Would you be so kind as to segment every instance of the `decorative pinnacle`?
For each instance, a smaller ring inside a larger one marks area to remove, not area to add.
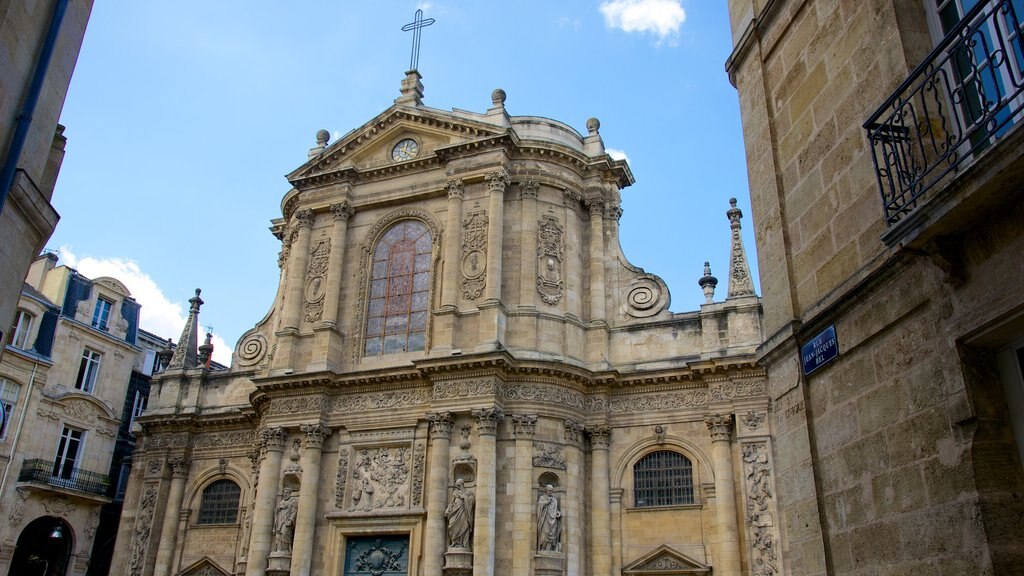
[[[316,141],[319,146],[326,146],[330,139],[330,132],[325,129],[319,129],[316,134]]]
[[[706,298],[706,303],[709,304],[713,303],[713,298],[718,279],[712,275],[710,265],[707,260],[704,264],[704,276],[698,280],[698,284],[702,289]]]
[[[587,120],[586,125],[589,134],[594,135],[599,134],[599,131],[601,124],[598,118],[592,117]]]
[[[496,107],[503,106],[507,96],[505,90],[498,88],[491,92],[492,105]]]
[[[741,210],[736,207],[737,203],[736,198],[730,198],[730,209],[725,213],[730,221],[731,235],[731,249],[728,298],[748,296],[754,295],[753,285],[742,241],[740,220],[742,216]]]

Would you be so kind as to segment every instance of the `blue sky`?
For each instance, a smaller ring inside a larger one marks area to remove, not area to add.
[[[383,1],[379,2],[235,0],[169,2],[112,0],[95,4],[62,116],[69,144],[53,201],[62,218],[48,246],[88,276],[113,275],[124,281],[143,306],[142,328],[177,339],[194,288],[203,288],[202,325],[214,327],[217,359],[226,362],[238,337],[267,314],[278,284],[278,241],[268,232],[269,220],[280,216],[280,199],[290,188],[283,175],[302,164],[319,128],[339,137],[391,106],[409,63],[411,35],[401,31],[418,6],[437,22],[423,31],[419,67],[425,88],[425,106],[485,112],[493,89],[504,88],[508,113],[556,118],[584,133],[587,118],[599,117],[605,146],[627,155],[637,183],[623,191],[621,242],[629,260],[668,282],[675,312],[696,310],[705,299],[696,283],[707,259],[720,280],[716,301],[725,298],[729,250],[728,199],[736,196],[744,213],[744,240],[755,278],[757,274],[737,95],[723,69],[732,45],[725,3],[702,0],[589,0],[500,2],[489,0]]]

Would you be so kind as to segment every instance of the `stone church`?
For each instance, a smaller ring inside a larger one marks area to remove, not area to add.
[[[710,267],[699,281],[708,299],[696,312],[672,313],[667,286],[659,277],[630,264],[619,246],[620,191],[634,183],[629,165],[606,154],[597,118],[587,122],[585,135],[558,120],[508,114],[503,90],[494,90],[486,112],[446,111],[423,106],[421,76],[408,71],[395,104],[333,144],[322,130],[307,162],[292,172],[272,232],[281,240],[279,289],[270,312],[238,341],[230,370],[209,370],[197,360],[199,292],[171,365],[153,380],[149,409],[138,421],[136,450],[111,574],[137,576],[210,575],[538,575],[553,576],[777,574],[781,565],[766,374],[755,359],[762,336],[761,302],[754,292],[740,235],[740,210],[723,206],[722,234],[732,234],[727,297],[716,301]]]

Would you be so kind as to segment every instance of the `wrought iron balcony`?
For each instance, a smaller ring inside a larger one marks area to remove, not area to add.
[[[1021,22],[1012,0],[985,0],[966,13],[959,23],[865,123],[882,198],[887,226],[892,226],[930,200],[933,195],[983,152],[994,145],[1015,123],[1020,122],[1024,105],[1024,50]]]
[[[23,463],[18,479],[19,482],[35,482],[75,491],[97,495],[107,495],[110,487],[110,481],[107,475],[92,472],[75,468],[71,469],[58,467],[53,461],[39,459],[26,460]]]

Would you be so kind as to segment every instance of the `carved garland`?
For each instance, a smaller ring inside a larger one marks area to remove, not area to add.
[[[425,444],[420,442],[415,445],[413,460],[413,471],[411,503],[413,507],[418,507],[422,505],[422,498],[425,469]]]
[[[352,333],[352,362],[358,363],[362,355],[364,343],[364,321],[368,304],[369,274],[371,270],[373,251],[379,238],[388,227],[402,219],[415,219],[424,223],[430,230],[432,244],[431,285],[430,295],[435,294],[436,275],[432,274],[437,267],[440,256],[440,240],[442,228],[435,222],[433,216],[425,210],[414,208],[404,208],[390,212],[377,221],[369,230],[361,246],[362,264],[359,269],[359,291],[357,312]],[[431,333],[428,325],[425,349],[429,350]]]
[[[140,502],[139,514],[135,522],[133,541],[131,548],[128,567],[130,576],[140,576],[143,570],[146,551],[148,545],[154,517],[157,498],[158,494],[157,483],[147,483]]]
[[[563,241],[563,230],[556,217],[549,215],[544,215],[539,222],[538,247],[538,265],[537,288],[544,302],[550,305],[557,304],[563,296],[564,290],[564,283],[562,279],[563,256],[564,252]]]
[[[339,460],[335,491],[335,507],[342,508],[344,504],[344,495],[348,474],[349,454],[349,450],[348,446],[341,446],[339,449]]]

